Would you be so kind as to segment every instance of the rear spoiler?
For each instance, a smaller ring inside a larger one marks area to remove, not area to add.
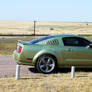
[[[17,42],[22,44],[25,45],[26,45],[26,42],[21,40],[18,40]]]
[[[40,41],[39,39],[37,39],[30,41],[26,41],[18,40],[18,43],[20,43],[24,45],[30,45]]]

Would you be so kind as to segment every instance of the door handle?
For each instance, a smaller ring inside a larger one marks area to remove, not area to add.
[[[73,51],[73,50],[69,48],[70,49],[66,49],[63,51]]]

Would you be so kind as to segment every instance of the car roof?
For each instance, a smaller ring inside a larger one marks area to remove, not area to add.
[[[69,34],[58,34],[54,35],[50,35],[36,39],[32,40],[26,43],[29,44],[33,44],[41,41],[46,40],[50,38],[58,37],[61,36],[61,37],[66,36],[77,36],[79,35]]]
[[[57,34],[53,35],[49,35],[38,39],[43,40],[45,40],[51,38],[57,37],[61,36],[59,37],[68,36],[77,36],[79,35],[69,34]]]
[[[54,35],[48,35],[47,37],[51,36],[52,37],[64,36],[77,36],[79,35],[71,34],[56,34]]]

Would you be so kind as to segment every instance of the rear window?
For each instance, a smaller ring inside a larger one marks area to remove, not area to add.
[[[55,37],[54,35],[50,35],[52,36],[47,36],[40,38],[36,39],[26,42],[26,44],[33,44],[37,43],[41,41],[43,41],[47,39],[49,39]]]

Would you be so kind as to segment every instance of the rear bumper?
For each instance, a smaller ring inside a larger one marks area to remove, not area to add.
[[[15,50],[13,53],[13,57],[17,64],[18,62],[18,65],[21,60],[20,55],[20,54]]]
[[[13,53],[13,57],[17,64],[24,65],[35,65],[31,60],[27,60],[22,54],[23,53],[19,53],[15,50]]]

